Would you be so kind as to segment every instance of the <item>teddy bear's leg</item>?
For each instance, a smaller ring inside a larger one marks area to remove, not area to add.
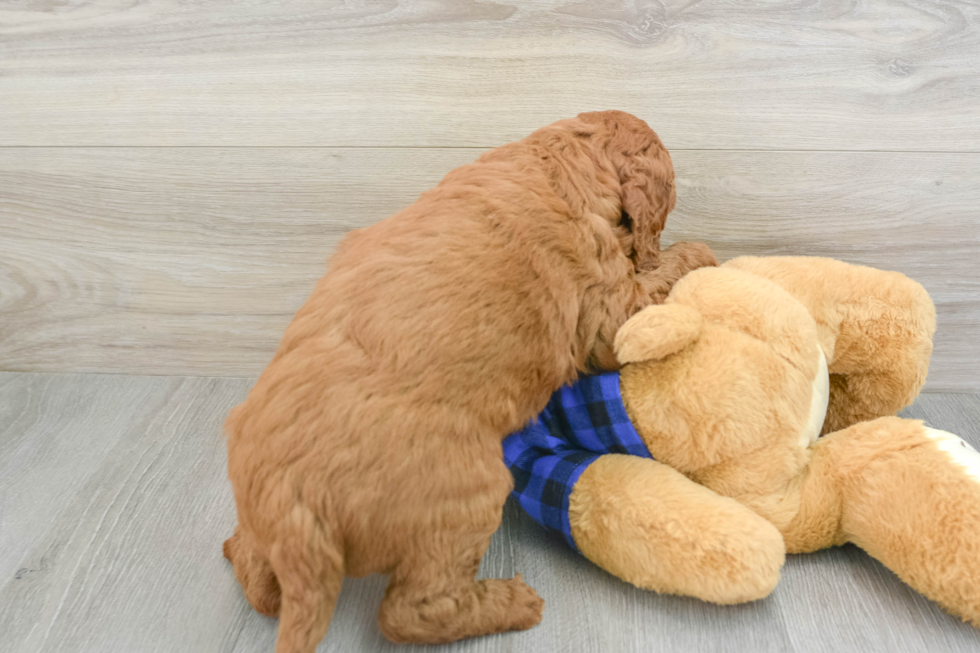
[[[858,424],[823,438],[813,446],[812,459],[800,486],[800,512],[783,531],[790,552],[811,550],[852,541],[895,572],[904,581],[951,612],[980,627],[980,453],[954,435],[925,427],[921,422],[891,417]]]
[[[782,538],[774,526],[744,506],[695,483],[664,464],[635,456],[611,454],[602,456],[588,467],[577,482],[570,498],[569,516],[574,541],[585,556],[611,573],[639,587],[665,593],[691,596],[715,603],[730,604],[760,599],[769,594],[777,583],[785,556]]]
[[[912,402],[925,382],[936,324],[935,308],[928,294],[921,285],[901,274],[817,257],[741,257],[729,261],[725,265],[754,273],[775,282],[804,304],[817,322],[820,343],[829,362],[830,398],[823,433],[830,433],[863,421],[894,414]]]

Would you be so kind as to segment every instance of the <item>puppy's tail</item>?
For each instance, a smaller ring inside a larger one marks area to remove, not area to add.
[[[327,631],[344,576],[343,550],[337,529],[323,521],[305,506],[297,505],[283,521],[279,530],[280,536],[270,551],[270,562],[281,588],[281,604],[276,653],[313,653]]]

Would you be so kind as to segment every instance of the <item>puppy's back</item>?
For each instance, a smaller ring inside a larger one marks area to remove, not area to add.
[[[496,160],[458,168],[410,207],[379,223],[347,235],[330,261],[329,269],[288,327],[274,357],[246,399],[228,418],[229,462],[233,483],[261,500],[262,479],[290,474],[332,486],[364,486],[381,458],[417,459],[420,451],[436,460],[455,445],[439,441],[447,435],[461,439],[498,438],[522,425],[542,407],[551,391],[576,373],[575,341],[581,285],[595,275],[595,237],[588,222],[572,216],[553,192],[542,172]],[[398,467],[385,470],[380,482],[397,483]]]

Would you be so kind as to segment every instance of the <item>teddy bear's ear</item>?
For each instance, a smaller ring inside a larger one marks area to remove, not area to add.
[[[622,364],[651,360],[659,360],[679,351],[697,339],[700,334],[702,322],[702,316],[695,308],[675,303],[649,306],[630,318],[618,331],[615,337],[614,346],[618,361]]]

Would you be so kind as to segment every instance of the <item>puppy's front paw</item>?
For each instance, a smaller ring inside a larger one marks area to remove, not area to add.
[[[544,601],[533,588],[523,582],[521,575],[517,574],[509,583],[513,598],[512,608],[513,626],[514,630],[526,630],[540,622],[543,614]]]
[[[718,262],[712,250],[706,245],[702,243],[679,242],[672,245],[661,254],[662,260],[668,258],[676,260],[684,274],[700,267],[717,266]]]
[[[521,575],[517,574],[513,579],[493,579],[484,581],[486,589],[486,598],[498,605],[506,615],[506,630],[526,630],[540,622],[543,613],[544,601],[535,590],[523,582]]]

